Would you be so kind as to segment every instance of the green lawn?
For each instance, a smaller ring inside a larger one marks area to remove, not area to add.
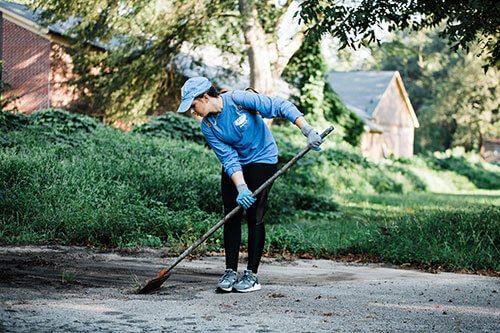
[[[500,270],[500,253],[498,245],[500,241],[500,191],[480,191],[475,193],[465,194],[450,194],[428,193],[361,195],[362,194],[337,195],[337,202],[341,205],[338,212],[326,214],[307,211],[299,212],[292,223],[281,223],[269,226],[271,230],[267,246],[268,252],[278,248],[285,248],[292,252],[306,253],[344,255],[348,253],[373,255],[397,264],[410,263],[424,263],[451,270],[468,269],[485,269]]]

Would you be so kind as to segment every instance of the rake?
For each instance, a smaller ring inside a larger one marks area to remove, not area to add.
[[[242,208],[239,204],[238,207],[235,208],[201,237],[178,257],[173,264],[171,264],[168,268],[164,269],[154,278],[146,281],[146,285],[137,291],[138,294],[144,294],[149,293],[161,287],[164,282],[169,278],[173,269],[188,255],[229,220],[239,213]],[[307,146],[272,176],[255,191],[253,192],[252,197],[255,197],[262,191],[271,184],[281,175],[286,171],[308,152],[312,149],[308,146]],[[321,138],[324,138],[334,130],[333,126],[330,127],[320,134]]]

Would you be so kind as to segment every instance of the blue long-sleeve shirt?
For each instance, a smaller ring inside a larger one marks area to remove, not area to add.
[[[225,171],[230,177],[234,172],[242,170],[241,165],[253,163],[262,163],[273,164],[277,163],[278,151],[276,144],[270,130],[261,118],[269,118],[280,117],[289,119],[293,124],[298,117],[303,115],[293,104],[281,98],[273,98],[268,96],[247,91],[235,90],[231,97],[231,91],[221,94],[223,101],[223,109],[219,115],[210,114],[201,122],[201,130],[210,146],[223,166]],[[260,114],[240,110],[234,101],[247,110],[257,110]],[[207,121],[211,124],[210,128]]]

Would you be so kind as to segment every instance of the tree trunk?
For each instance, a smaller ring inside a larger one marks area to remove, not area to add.
[[[266,35],[264,30],[260,24],[258,18],[258,13],[253,0],[239,0],[239,7],[241,15],[243,19],[243,30],[247,48],[247,52],[250,68],[250,85],[259,92],[265,94],[272,94],[274,85],[272,81],[271,64],[269,54],[268,44],[266,40]]]
[[[272,96],[276,96],[277,89],[277,83],[286,65],[291,57],[303,42],[304,36],[303,31],[299,32],[286,47],[282,53],[278,51],[276,43],[272,41],[272,36],[266,34],[258,19],[258,13],[254,0],[239,0],[239,9],[243,20],[242,27],[244,34],[250,69],[250,86],[255,89],[260,93]],[[270,127],[273,120],[266,120],[266,124]]]

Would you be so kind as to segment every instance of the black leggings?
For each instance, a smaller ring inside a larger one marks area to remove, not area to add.
[[[270,185],[257,196],[257,201],[253,203],[251,207],[246,210],[248,226],[248,262],[247,269],[252,270],[253,273],[257,273],[264,246],[265,238],[265,229],[263,220],[267,205],[267,200],[271,185]],[[238,259],[241,240],[241,223],[243,211],[224,224],[224,243],[226,254],[226,268],[230,268],[237,272]],[[244,178],[251,192],[253,192],[275,173],[278,165],[274,164],[255,163],[242,166]],[[222,193],[225,215],[232,211],[237,205],[236,199],[239,194],[233,182],[223,169],[221,180]]]

